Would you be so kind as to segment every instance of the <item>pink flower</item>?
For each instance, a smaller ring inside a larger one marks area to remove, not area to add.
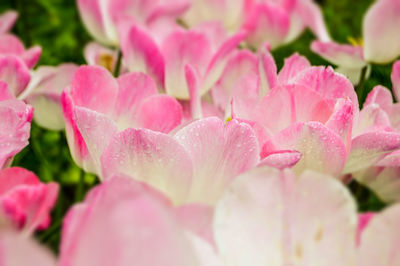
[[[0,210],[1,216],[12,223],[17,228],[29,234],[33,232],[37,229],[44,229],[48,227],[50,223],[50,212],[56,202],[58,191],[58,184],[53,182],[48,184],[41,183],[34,173],[22,168],[16,167],[0,170]]]
[[[37,124],[45,128],[52,130],[62,130],[65,126],[64,117],[62,112],[61,101],[61,93],[71,82],[75,72],[78,68],[78,66],[74,64],[63,64],[56,67],[48,66],[41,66],[32,73],[32,79],[28,86],[18,98],[24,100],[34,107],[34,119]]]
[[[398,29],[400,26],[400,2],[397,0],[377,0],[369,9],[366,14],[363,21],[363,44],[354,46],[338,44],[334,42],[316,41],[312,43],[311,49],[327,60],[338,66],[338,71],[348,76],[355,84],[359,81],[361,69],[369,63],[373,63],[386,64],[396,59],[400,54],[400,33]]]
[[[6,83],[0,81],[0,169],[5,167],[10,164],[14,155],[28,145],[28,141],[30,134],[30,124],[33,113],[32,107],[31,107],[23,102],[15,99],[10,92]]]
[[[100,67],[90,66],[83,66],[78,69],[72,81],[71,86],[66,89],[62,96],[62,105],[66,123],[66,128],[67,138],[72,155],[76,163],[88,171],[98,173],[98,168],[94,158],[90,155],[87,147],[88,143],[82,138],[82,130],[91,127],[104,127],[104,131],[100,132],[104,141],[101,142],[103,146],[107,144],[106,140],[108,135],[114,133],[115,129],[138,128],[147,128],[163,132],[168,132],[180,124],[182,116],[182,108],[178,102],[170,96],[158,94],[155,84],[149,76],[141,73],[131,73],[120,76],[118,79],[114,79],[106,69]],[[77,124],[75,112],[76,108],[81,108],[88,116],[95,117],[102,117],[97,120],[88,120],[79,128]]]
[[[0,55],[0,80],[8,84],[8,87],[13,95],[17,97],[22,94],[27,87],[31,78],[29,70],[23,61],[18,57],[14,55]]]
[[[256,266],[307,265],[361,265],[365,266],[380,265],[394,266],[400,263],[397,242],[400,238],[397,227],[400,220],[400,205],[395,205],[376,215],[366,226],[362,233],[360,246],[356,246],[356,236],[358,215],[355,203],[349,192],[342,184],[331,178],[311,172],[305,172],[297,177],[287,170],[282,172],[265,167],[255,169],[237,178],[218,203],[215,213],[214,224],[215,242],[221,258],[227,265],[236,266],[252,265]]]
[[[18,14],[14,11],[9,11],[0,15],[0,55],[15,55],[21,58],[24,62],[28,68],[33,68],[38,61],[42,52],[41,47],[37,46],[32,47],[26,50],[23,44],[19,39],[19,38],[12,34],[8,33],[8,32],[13,26],[17,18]]]
[[[399,103],[393,103],[392,94],[388,89],[382,86],[376,86],[369,94],[366,100],[363,108],[361,112],[359,121],[355,128],[356,132],[362,132],[370,134],[374,132],[381,132],[381,140],[389,140],[386,145],[387,152],[375,151],[380,154],[371,163],[366,166],[362,164],[359,168],[352,172],[354,178],[368,187],[376,193],[380,199],[386,202],[400,201],[400,181],[398,177],[400,170],[400,154],[399,149],[396,145],[396,140],[393,140],[393,136],[397,135],[400,131]],[[394,64],[392,74],[392,81],[394,94],[397,100],[399,96],[398,90],[400,87],[400,63],[399,61]],[[378,137],[375,141],[379,141]]]
[[[96,171],[103,181],[116,174],[123,174],[153,186],[167,195],[177,205],[185,203],[203,203],[213,205],[230,182],[239,174],[256,165],[259,160],[259,146],[254,132],[247,124],[232,120],[225,125],[220,119],[213,117],[201,119],[173,131],[169,135],[142,128],[136,129],[129,128],[120,132],[117,126],[104,115],[81,107],[75,107],[75,113],[76,125],[82,137],[82,142],[86,143],[88,153],[91,157]]]
[[[364,112],[359,115],[357,96],[351,83],[342,75],[334,72],[332,68],[316,67],[310,66],[307,59],[296,54],[285,60],[284,66],[277,76],[274,60],[267,50],[260,52],[258,59],[253,55],[244,51],[238,52],[236,56],[232,57],[221,78],[212,91],[213,100],[218,106],[226,111],[226,116],[230,116],[249,123],[255,131],[262,147],[261,154],[261,164],[279,168],[292,167],[296,173],[300,173],[306,169],[310,169],[342,178],[346,175],[372,165],[385,155],[400,147],[400,135],[396,133],[390,133],[375,128],[370,131],[360,130],[354,124],[360,125],[364,117]]]
[[[244,32],[239,32],[231,37],[226,37],[226,33],[218,23],[207,23],[190,30],[178,29],[170,30],[163,38],[155,39],[152,34],[148,32],[138,25],[130,25],[120,28],[121,36],[121,47],[126,65],[130,71],[141,71],[147,73],[152,76],[160,87],[165,88],[167,94],[179,99],[189,99],[189,90],[185,74],[185,68],[189,65],[192,69],[197,83],[199,97],[207,93],[219,78],[227,62],[228,56],[234,51],[245,36]]]
[[[161,0],[152,1],[134,0],[108,0],[104,1],[98,0],[78,0],[78,8],[82,19],[89,33],[99,42],[106,45],[118,46],[119,40],[117,32],[117,26],[120,21],[124,19],[128,19],[144,26],[149,27],[153,24],[165,18],[172,20],[178,16],[187,9],[189,5],[186,0],[175,0],[171,1]]]
[[[59,262],[59,266],[103,266],[110,265],[121,266],[136,265],[157,266],[161,265],[168,266],[204,265],[213,266],[221,265],[211,245],[189,230],[184,230],[181,219],[187,219],[180,215],[176,215],[177,210],[173,209],[165,198],[159,193],[144,185],[122,177],[114,177],[100,185],[91,191],[83,203],[75,206],[69,211],[63,225],[61,249]]]
[[[250,47],[258,49],[267,42],[273,49],[285,43],[291,42],[301,34],[306,27],[309,27],[320,40],[326,41],[330,40],[323,20],[322,13],[317,4],[311,0],[296,0],[282,1],[263,0],[255,2],[251,5],[250,10],[246,15],[246,19],[244,23],[243,28],[247,30],[248,34],[246,40]]]

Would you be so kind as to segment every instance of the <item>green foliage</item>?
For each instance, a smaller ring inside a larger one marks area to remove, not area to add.
[[[13,30],[23,41],[27,47],[34,45],[40,45],[44,50],[38,65],[57,65],[64,62],[72,62],[84,65],[83,48],[91,39],[81,22],[74,0],[0,0],[0,13],[9,9],[16,9],[19,13],[19,18]],[[60,235],[60,230],[62,219],[71,205],[82,200],[85,193],[98,182],[95,176],[83,173],[74,163],[69,152],[64,133],[45,130],[33,123],[31,132],[30,145],[17,155],[13,164],[24,167],[33,171],[45,182],[54,181],[62,184],[58,202],[53,214],[52,226],[46,231],[37,234],[38,239],[57,251]],[[361,29],[363,16],[373,0],[352,1],[348,0],[319,0],[326,22],[332,37],[339,42],[346,43],[349,37],[358,38],[362,36]],[[305,56],[315,65],[329,65],[326,61],[310,51],[310,44],[314,37],[310,31],[306,31],[299,39],[292,43],[276,50],[273,53],[279,69],[283,64],[284,59],[296,51]],[[370,78],[366,82],[363,90],[358,92],[360,101],[363,102],[368,92],[378,83],[391,88],[390,78],[391,65],[379,66],[373,65]],[[378,210],[385,206],[378,198],[365,188],[353,181],[348,187],[358,199],[360,211]]]

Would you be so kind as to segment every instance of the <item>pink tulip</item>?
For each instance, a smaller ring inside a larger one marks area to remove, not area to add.
[[[56,266],[56,261],[55,257],[48,249],[41,246],[32,239],[26,237],[15,232],[11,230],[0,230],[0,265],[5,266],[23,266],[30,265],[51,266]]]
[[[243,27],[248,31],[247,42],[251,48],[259,49],[264,43],[268,43],[274,49],[282,44],[290,42],[297,38],[302,33],[306,27],[310,28],[319,39],[325,41],[331,40],[325,26],[321,11],[316,3],[311,0],[296,0],[282,1],[263,0],[255,2],[251,5],[250,10],[246,15],[246,19]]]
[[[98,132],[102,134],[103,141],[101,141],[101,145],[105,146],[108,135],[112,135],[118,129],[122,130],[128,128],[146,128],[167,133],[180,124],[182,116],[182,108],[178,102],[172,97],[158,94],[155,84],[149,76],[141,73],[131,73],[123,75],[115,80],[106,69],[94,66],[83,66],[77,70],[70,86],[64,92],[62,96],[62,104],[66,125],[67,138],[72,155],[76,163],[88,171],[98,173],[98,165],[95,158],[89,152],[87,146],[92,144],[86,142],[82,137],[82,130],[91,127],[104,127],[104,131]],[[99,120],[88,120],[79,128],[77,124],[75,112],[77,108],[87,113],[87,116],[95,117]]]
[[[36,46],[26,49],[21,41],[15,36],[11,34],[0,34],[0,55],[15,55],[21,58],[28,68],[32,68],[36,65],[40,58],[42,51],[41,46]]]
[[[175,0],[171,1],[161,0],[152,1],[134,0],[108,0],[104,1],[98,0],[77,0],[78,7],[82,20],[90,34],[99,42],[106,45],[118,46],[119,40],[117,32],[117,27],[121,20],[128,19],[146,27],[150,27],[154,23],[165,18],[172,20],[181,14],[189,7],[189,3],[185,0]]]
[[[100,185],[91,191],[82,204],[77,205],[70,210],[63,224],[62,239],[59,266],[89,266],[93,265],[100,266],[112,265],[119,266],[137,265],[156,266],[162,265],[167,266],[185,266],[189,265],[198,266],[206,265],[211,266],[221,265],[212,248],[208,243],[189,231],[185,231],[168,201],[159,193],[144,185],[122,177],[114,177]]]
[[[32,107],[19,100],[16,100],[9,90],[7,84],[0,81],[0,154],[0,169],[8,166],[11,162],[13,157],[26,146],[28,145],[28,141],[30,134],[30,124],[33,113]]]
[[[400,221],[400,205],[393,206],[375,216],[366,226],[362,233],[360,246],[356,246],[357,219],[357,211],[355,203],[349,192],[342,184],[331,178],[311,172],[305,172],[297,177],[290,171],[279,171],[264,167],[255,169],[237,178],[218,203],[215,214],[214,223],[214,230],[217,249],[222,260],[228,265],[233,266],[252,265],[256,266],[307,265],[357,265],[361,266],[384,265],[392,266],[400,264],[397,242],[400,238],[397,228]]]
[[[42,66],[32,72],[32,79],[27,87],[19,97],[19,99],[23,99],[34,107],[34,119],[37,124],[45,128],[52,130],[60,130],[64,128],[65,124],[61,104],[61,93],[70,83],[74,75],[78,68],[78,66],[74,64],[63,64],[56,67],[46,66]]]
[[[13,26],[18,16],[17,12],[13,11],[9,11],[0,15],[0,55],[15,55],[21,58],[25,63],[28,68],[33,68],[38,61],[42,52],[41,47],[37,46],[32,47],[28,49],[25,49],[24,45],[19,39],[19,38],[12,34],[8,33],[8,32]]]
[[[400,107],[399,103],[393,103],[392,93],[386,88],[382,86],[376,86],[369,94],[365,102],[364,107],[361,112],[359,122],[355,128],[356,132],[363,132],[371,135],[375,132],[381,132],[380,138],[376,138],[374,142],[385,139],[387,140],[386,150],[389,152],[375,151],[379,153],[369,166],[360,168],[353,172],[353,176],[359,181],[371,189],[385,202],[394,202],[400,200],[400,180],[397,178],[400,170],[400,154],[399,149],[396,145],[397,138],[393,140],[393,136],[397,136],[400,131],[399,109]],[[394,94],[397,100],[400,77],[399,62],[396,62],[393,67],[392,76],[392,81]],[[369,159],[371,154],[365,154]]]
[[[120,28],[121,36],[121,47],[127,67],[131,71],[141,71],[149,74],[154,78],[159,86],[165,88],[167,94],[179,99],[189,99],[189,90],[185,74],[185,68],[188,66],[192,68],[195,77],[198,83],[198,92],[200,97],[206,94],[220,77],[230,54],[234,51],[245,36],[245,32],[239,32],[228,38],[224,30],[216,23],[207,23],[190,30],[178,29],[171,30],[164,38],[156,39],[148,32],[138,25],[133,25]]]
[[[22,94],[27,87],[30,80],[31,79],[29,70],[23,61],[18,57],[14,55],[0,55],[0,80],[8,84],[8,87],[13,95],[16,97]]]
[[[312,43],[311,49],[327,60],[338,66],[338,70],[352,79],[353,83],[358,83],[360,77],[361,69],[367,66],[368,63],[373,63],[384,64],[389,63],[397,58],[400,54],[400,33],[398,29],[400,26],[400,2],[397,0],[377,0],[369,9],[366,14],[363,21],[363,45],[358,45],[354,46],[343,44],[338,44],[334,42],[316,41]]]
[[[104,115],[88,111],[83,108],[76,108],[75,114],[77,126],[80,132],[100,176],[104,180],[116,174],[123,174],[132,178],[146,183],[165,193],[175,204],[180,205],[184,203],[201,203],[213,205],[229,184],[237,175],[256,165],[259,160],[259,151],[257,139],[251,127],[246,124],[233,120],[224,125],[220,119],[211,117],[198,120],[174,132],[172,136],[166,134],[145,129],[127,129],[119,133],[117,127],[110,125]]]
[[[44,229],[48,227],[50,223],[50,212],[56,202],[58,191],[58,184],[53,182],[48,184],[41,183],[34,173],[22,168],[16,167],[0,170],[0,209],[1,216],[12,223],[14,227],[27,233],[31,233],[37,229]]]

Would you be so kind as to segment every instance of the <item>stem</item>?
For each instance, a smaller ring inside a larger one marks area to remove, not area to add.
[[[77,202],[81,202],[83,199],[84,189],[85,183],[84,185],[85,173],[83,169],[80,170],[79,182],[76,190],[75,201]]]
[[[366,67],[362,68],[359,81],[355,89],[358,93],[359,95],[363,95],[364,85],[365,85],[367,70],[368,70],[368,66],[364,66]]]
[[[117,60],[113,75],[115,76],[113,77],[117,77],[119,76],[122,60],[122,53],[120,49],[119,48],[118,53]]]
[[[63,219],[60,219],[51,225],[51,227],[46,230],[39,238],[40,242],[45,243],[53,234],[54,233],[60,229],[62,225]]]

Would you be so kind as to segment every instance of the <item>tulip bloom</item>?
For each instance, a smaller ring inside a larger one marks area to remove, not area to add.
[[[306,172],[297,178],[288,170],[281,172],[267,168],[257,168],[237,178],[219,202],[216,209],[214,221],[214,230],[217,249],[221,258],[225,265],[236,266],[248,265],[261,266],[302,265],[343,265],[348,266],[355,265],[364,266],[377,265],[394,266],[400,263],[397,243],[400,239],[400,235],[397,228],[400,221],[400,205],[393,206],[374,216],[363,229],[359,246],[356,245],[356,237],[358,216],[355,203],[347,189],[337,181],[329,177],[310,172]]]
[[[369,94],[365,102],[364,107],[360,114],[360,120],[355,129],[359,131],[377,131],[388,132],[385,134],[394,134],[394,132],[400,132],[400,119],[399,115],[400,103],[393,103],[392,94],[388,89],[382,86],[376,86]],[[371,189],[378,195],[380,199],[386,202],[400,201],[400,185],[398,177],[400,166],[400,152],[398,148],[388,154],[382,154],[379,160],[369,167],[360,169],[352,174],[356,179]],[[399,97],[400,81],[400,60],[393,65],[392,78],[393,89],[395,97],[398,101]]]
[[[225,32],[218,24],[212,23],[207,23],[190,30],[178,29],[170,30],[162,39],[156,39],[148,32],[138,25],[130,25],[120,28],[121,36],[121,47],[127,68],[131,71],[141,71],[147,73],[152,76],[160,87],[165,88],[166,93],[176,98],[186,100],[190,98],[190,93],[185,74],[185,69],[188,65],[192,68],[198,85],[198,92],[200,96],[205,95],[212,87],[219,78],[226,64],[230,54],[236,49],[245,36],[245,32],[239,32],[228,38]]]
[[[156,86],[153,80],[147,75],[140,73],[129,73],[121,76],[115,80],[106,69],[95,66],[83,66],[78,69],[75,74],[70,87],[66,88],[62,96],[62,104],[66,125],[67,138],[72,156],[77,164],[81,166],[87,171],[94,172],[100,174],[98,170],[98,164],[94,161],[87,148],[88,143],[83,140],[81,130],[87,127],[98,126],[97,122],[102,125],[106,124],[113,125],[106,128],[106,130],[102,132],[104,141],[107,134],[111,134],[114,127],[118,128],[122,130],[128,128],[147,128],[163,132],[168,132],[180,124],[182,117],[182,108],[178,102],[170,96],[158,94]],[[86,124],[78,128],[74,109],[78,107],[82,107],[91,114],[100,115],[104,116],[100,121],[86,121]],[[102,146],[108,144],[103,142]]]
[[[8,32],[13,26],[18,16],[18,14],[14,11],[8,11],[1,15],[0,16],[0,55],[15,55],[21,58],[24,62],[28,68],[33,68],[38,61],[42,52],[41,47],[37,46],[27,49],[26,50],[23,44],[19,39],[19,38],[12,34],[8,33]]]
[[[121,19],[128,19],[147,27],[149,27],[158,20],[163,20],[164,18],[172,20],[178,16],[188,8],[189,4],[186,0],[178,0],[168,1],[164,0],[148,1],[144,1],[130,0],[126,1],[122,0],[108,0],[104,1],[98,0],[78,0],[77,2],[80,15],[89,33],[99,42],[106,45],[118,46],[119,42],[117,27]]]
[[[30,134],[30,125],[33,114],[32,107],[19,100],[16,100],[9,90],[7,84],[0,81],[0,169],[8,166],[11,162],[13,157],[26,146],[28,145],[28,141]]]
[[[58,189],[58,184],[53,182],[48,184],[41,183],[35,174],[25,169],[17,167],[13,167],[1,170],[0,171],[0,212],[1,220],[4,219],[12,224],[16,228],[28,234],[32,233],[37,229],[46,229],[50,223],[50,212],[55,204],[57,199]]]
[[[75,206],[69,211],[63,225],[61,249],[59,262],[59,266],[102,266],[110,265],[121,266],[136,265],[157,266],[161,265],[168,266],[186,266],[219,265],[219,261],[211,245],[189,230],[185,230],[181,225],[183,216],[179,215],[180,210],[174,210],[162,195],[148,187],[123,177],[114,177],[95,188],[90,192],[83,203]]]
[[[312,43],[311,49],[322,57],[338,66],[338,71],[348,76],[354,83],[358,83],[362,68],[366,67],[368,63],[373,63],[384,64],[389,63],[397,58],[400,54],[400,33],[398,30],[400,26],[400,2],[397,0],[377,0],[369,9],[366,14],[363,21],[363,45],[357,45],[353,46],[331,42],[316,41]]]
[[[34,107],[34,119],[37,124],[45,128],[52,130],[62,130],[65,126],[64,117],[62,112],[61,101],[61,93],[70,83],[74,75],[78,68],[78,66],[74,64],[63,64],[56,67],[46,66],[42,66],[32,72],[32,79],[27,87],[18,98],[24,100]]]

